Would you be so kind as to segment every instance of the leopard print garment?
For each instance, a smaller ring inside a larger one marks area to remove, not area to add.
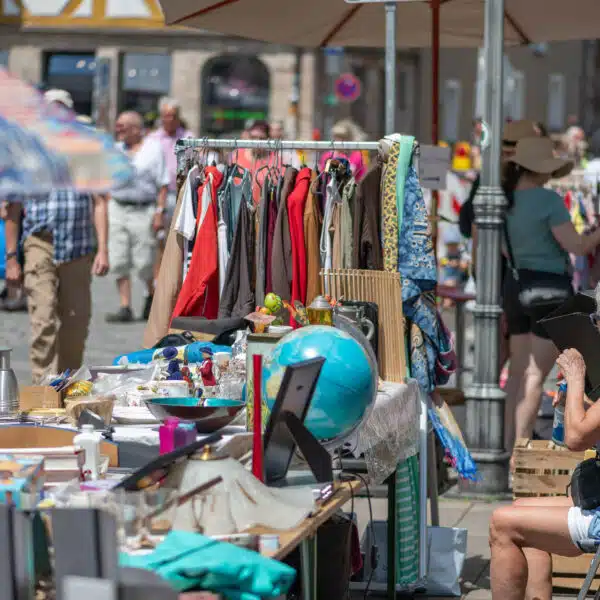
[[[400,150],[400,143],[394,142],[390,150],[383,178],[382,187],[383,242],[384,270],[390,272],[398,272],[398,244],[399,238],[398,215],[396,197],[397,167]]]

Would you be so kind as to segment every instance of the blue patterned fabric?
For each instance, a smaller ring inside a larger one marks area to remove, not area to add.
[[[420,185],[417,172],[413,164],[409,164],[404,185],[404,201],[402,223],[399,233],[399,270],[403,278],[402,285],[403,301],[407,301],[425,291],[433,290],[437,283],[437,271],[428,212]]]

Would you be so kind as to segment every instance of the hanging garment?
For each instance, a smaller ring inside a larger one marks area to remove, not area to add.
[[[237,220],[240,214],[240,207],[244,201],[251,202],[252,198],[252,175],[250,171],[235,165],[231,171],[224,189],[224,195],[222,207],[223,211],[223,219],[227,226],[227,236],[228,250],[230,253],[237,224]]]
[[[381,194],[382,164],[378,163],[369,170],[357,188],[354,201],[353,228],[353,268],[379,270],[383,270],[383,261],[381,231]]]
[[[189,171],[181,190],[182,196],[180,209],[176,217],[173,218],[173,229],[183,237],[184,257],[182,272],[184,279],[186,274],[189,263],[188,257],[191,256],[191,251],[196,233],[197,188],[196,181],[200,171],[196,164]]]
[[[289,300],[291,296],[292,270],[292,252],[289,225],[287,203],[288,196],[294,188],[298,171],[292,167],[288,167],[285,172],[275,230],[271,260],[272,284],[273,287],[272,291],[284,300]]]
[[[290,194],[287,201],[288,207],[288,215],[292,252],[292,275],[291,304],[297,301],[306,304],[307,276],[307,261],[305,244],[304,215],[311,179],[311,168],[304,168],[299,171],[294,189]],[[292,327],[296,326],[295,320],[291,318]]]
[[[310,305],[315,298],[321,294],[321,290],[320,273],[321,267],[319,243],[323,218],[321,212],[319,203],[314,193],[313,188],[317,182],[317,173],[313,172],[311,178],[311,184],[305,207],[303,222],[304,228],[304,235],[305,249],[307,261],[307,285],[305,301],[306,306]]]
[[[268,213],[267,246],[265,269],[266,269],[265,282],[265,293],[273,292],[272,271],[272,260],[273,248],[278,211],[280,193],[283,180],[283,177],[279,177],[280,181],[271,191],[271,201],[269,202]]]
[[[353,214],[355,197],[357,185],[354,177],[350,177],[344,186],[342,192],[342,200],[340,210],[340,218],[341,268],[349,269],[353,268]]]
[[[219,280],[219,292],[221,296],[225,284],[227,271],[229,263],[230,255],[228,248],[228,229],[221,212],[219,212],[218,227],[217,226],[218,248]]]
[[[219,305],[219,275],[218,252],[217,215],[217,192],[224,175],[215,167],[205,167],[206,178],[199,195],[204,199],[209,194],[209,202],[203,221],[201,211],[198,216],[199,225],[189,270],[183,284],[171,318],[182,316],[201,316],[211,320],[217,318]]]
[[[255,300],[253,284],[253,279],[255,240],[254,214],[255,210],[251,204],[253,200],[249,197],[249,201],[242,202],[239,212],[227,273],[226,280],[219,306],[219,318],[244,317],[255,310]]]
[[[326,186],[323,225],[321,232],[320,246],[321,262],[324,269],[333,269],[333,241],[334,225],[333,221],[334,217],[335,207],[341,200],[339,193],[339,183],[335,173],[330,175]]]
[[[145,348],[151,348],[168,333],[171,315],[176,304],[183,280],[183,267],[185,256],[184,244],[185,240],[175,229],[172,225],[168,234],[155,288],[153,301],[143,338],[143,344]],[[173,225],[177,220],[183,203],[184,185],[179,192],[174,214]]]
[[[342,248],[341,225],[341,197],[340,202],[333,202],[330,230],[330,236],[332,241],[331,262],[331,269],[342,269]]]
[[[266,275],[268,238],[269,212],[272,188],[271,184],[266,180],[262,189],[260,202],[257,209],[258,227],[256,242],[256,261],[255,270],[256,274],[255,297],[257,306],[262,306],[265,298],[267,281]]]
[[[396,199],[397,166],[400,149],[400,144],[393,141],[386,164],[384,168],[382,188],[383,244],[383,248],[384,270],[392,272],[398,272],[398,213]]]

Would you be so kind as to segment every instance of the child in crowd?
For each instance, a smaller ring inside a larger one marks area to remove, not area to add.
[[[465,255],[460,233],[457,227],[450,226],[445,229],[443,236],[445,248],[445,255],[440,262],[441,269],[440,278],[440,283],[448,286],[455,287],[463,286],[467,281],[469,274],[469,263]]]

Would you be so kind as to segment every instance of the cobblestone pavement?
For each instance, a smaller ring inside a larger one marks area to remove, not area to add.
[[[141,322],[126,324],[109,324],[104,321],[105,313],[114,311],[119,306],[114,278],[109,276],[103,279],[95,278],[93,285],[93,305],[92,318],[85,357],[86,364],[99,366],[111,364],[115,356],[141,348],[142,338],[145,324]],[[21,385],[30,382],[31,374],[28,358],[29,332],[29,319],[27,313],[14,313],[0,312],[0,345],[13,348],[12,365]],[[141,313],[143,302],[142,286],[135,281],[133,307],[136,314]]]

